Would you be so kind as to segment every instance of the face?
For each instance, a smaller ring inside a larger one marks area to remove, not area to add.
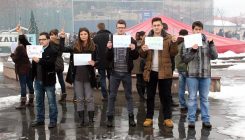
[[[39,44],[45,47],[49,45],[49,39],[47,39],[45,35],[41,35],[40,37],[39,35]]]
[[[152,27],[155,34],[160,34],[163,28],[163,26],[161,22],[162,21],[156,21],[152,23]]]
[[[123,24],[117,24],[117,31],[118,35],[124,35],[125,33],[126,26]]]
[[[192,30],[194,34],[202,33],[203,29],[201,27],[195,26],[193,30]]]
[[[86,32],[85,31],[81,31],[80,34],[80,39],[84,42],[86,42],[88,40],[89,34]]]
[[[57,39],[58,37],[58,36],[54,34],[50,34],[50,39],[52,40],[53,39]]]

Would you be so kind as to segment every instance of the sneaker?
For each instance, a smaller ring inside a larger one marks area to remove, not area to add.
[[[50,125],[49,123],[48,128],[54,128],[58,125],[57,124],[56,122],[50,122]]]
[[[169,127],[169,128],[173,128],[173,121],[170,119],[166,119],[165,121],[164,119],[163,125]]]
[[[212,126],[210,122],[203,122],[202,125],[202,127],[210,129],[211,127],[212,129]]]
[[[188,128],[193,129],[195,128],[195,122],[189,122],[188,124]]]
[[[153,120],[148,118],[146,118],[143,124],[144,127],[148,127],[153,125]]]

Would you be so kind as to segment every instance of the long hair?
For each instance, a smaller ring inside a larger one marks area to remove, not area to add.
[[[95,50],[95,46],[92,40],[91,39],[89,30],[87,28],[83,27],[84,28],[80,28],[78,33],[78,37],[76,43],[75,42],[74,52],[82,52],[86,50],[94,51]],[[82,32],[85,31],[88,35],[88,39],[86,44],[83,43],[85,42],[80,39],[80,33]]]
[[[26,48],[27,45],[31,45],[32,44],[28,42],[30,41],[28,41],[26,36],[24,35],[19,35],[18,39],[19,43],[20,46],[21,44]]]

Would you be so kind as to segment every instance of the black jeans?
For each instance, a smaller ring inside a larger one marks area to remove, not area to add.
[[[162,105],[164,120],[166,119],[170,119],[172,117],[171,106],[171,79],[158,79],[158,72],[152,71],[151,70],[150,76],[150,80],[148,84],[147,85],[147,113],[146,118],[148,118],[152,119],[154,114],[155,101],[155,97],[157,85],[158,84],[159,95],[161,104]]]

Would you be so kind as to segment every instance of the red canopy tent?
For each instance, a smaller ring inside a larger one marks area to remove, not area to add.
[[[214,40],[215,44],[217,48],[218,53],[223,53],[230,50],[236,53],[244,53],[245,51],[245,42],[240,41],[222,37],[206,32],[204,32],[208,37],[212,37]],[[162,18],[162,21],[168,24],[168,33],[175,35],[178,35],[178,33],[181,29],[185,29],[188,30],[189,33],[192,33],[192,29],[191,26],[176,20],[163,16],[158,16]],[[127,29],[127,32],[131,34],[134,37],[137,31],[144,31],[148,33],[152,28],[151,25],[151,20],[153,19],[149,19],[141,23]]]

